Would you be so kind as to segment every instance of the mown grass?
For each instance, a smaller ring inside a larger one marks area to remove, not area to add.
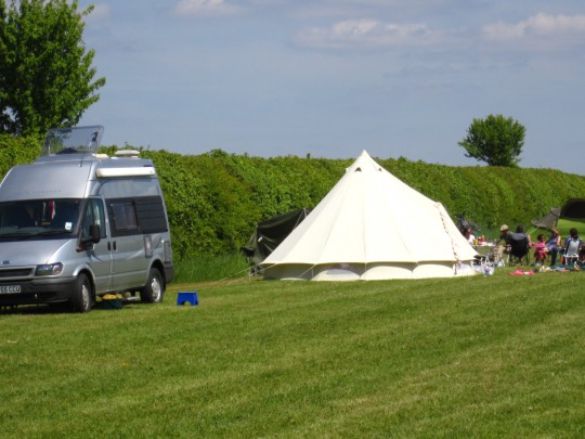
[[[164,303],[154,306],[131,304],[120,310],[95,310],[86,315],[40,312],[5,312],[0,315],[0,423],[4,437],[109,437],[511,437],[582,437],[585,433],[585,405],[581,402],[585,381],[585,276],[581,273],[545,273],[517,278],[500,271],[494,276],[469,279],[340,283],[238,281],[172,286]],[[192,308],[175,306],[176,290],[198,289],[201,305]]]

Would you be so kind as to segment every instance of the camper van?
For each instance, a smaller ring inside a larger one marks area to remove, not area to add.
[[[122,150],[112,157],[97,152],[103,132],[102,126],[50,129],[40,158],[32,164],[16,166],[7,173],[0,184],[0,306],[13,306],[21,304],[59,303],[68,302],[75,311],[88,312],[97,298],[111,292],[123,293],[127,297],[152,303],[162,301],[166,285],[173,277],[171,242],[166,207],[153,163],[149,160],[140,158],[137,151]]]

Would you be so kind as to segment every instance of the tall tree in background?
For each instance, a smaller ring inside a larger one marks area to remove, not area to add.
[[[467,152],[466,157],[471,157],[484,162],[491,166],[501,166],[512,167],[517,166],[524,142],[525,130],[524,126],[512,118],[506,118],[502,115],[489,115],[484,119],[474,119],[468,129],[467,136],[459,143]]]
[[[38,135],[53,127],[74,126],[85,110],[100,98],[96,91],[105,84],[105,78],[94,79],[97,70],[92,66],[94,51],[85,49],[82,39],[85,17],[92,11],[93,7],[78,11],[78,1],[56,0],[13,0],[8,7],[5,0],[0,0],[0,133],[9,133],[23,135]]]

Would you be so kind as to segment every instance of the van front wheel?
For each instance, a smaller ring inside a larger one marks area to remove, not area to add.
[[[159,270],[155,268],[151,268],[148,280],[145,286],[141,289],[140,293],[142,302],[149,303],[155,303],[162,302],[165,288],[164,281],[161,274]]]
[[[76,284],[74,293],[70,300],[70,304],[73,311],[83,313],[90,311],[92,307],[93,303],[92,285],[87,275],[83,273],[78,275],[76,280]]]

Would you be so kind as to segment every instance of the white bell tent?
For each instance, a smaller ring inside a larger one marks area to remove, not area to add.
[[[433,201],[407,185],[380,166],[364,151],[333,188],[303,221],[261,264],[265,278],[320,280],[334,281],[341,280],[365,280],[449,277],[475,273],[470,267],[476,253],[459,231],[440,202]]]

